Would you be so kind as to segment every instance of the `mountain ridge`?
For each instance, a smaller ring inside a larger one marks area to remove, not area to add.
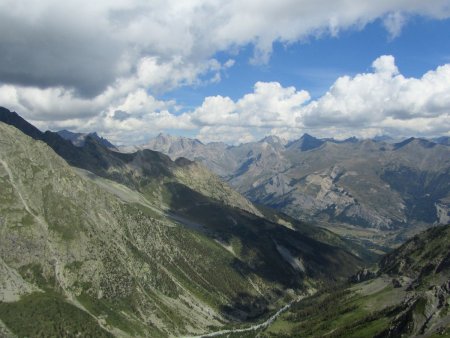
[[[112,150],[118,150],[118,148],[106,139],[98,135],[97,132],[85,133],[74,133],[65,129],[63,130],[57,131],[57,134],[61,136],[63,138],[70,141],[75,145],[79,147],[83,146],[87,137],[91,137],[94,139],[103,146]]]
[[[392,234],[389,240],[377,242],[382,245],[395,246],[395,238],[435,224],[444,224],[450,220],[450,196],[444,192],[449,191],[450,161],[450,152],[448,147],[432,141],[418,138],[410,138],[400,142],[351,138],[341,141],[330,139],[318,139],[306,134],[299,139],[289,142],[267,142],[271,138],[265,138],[259,141],[228,147],[222,144],[220,149],[204,144],[194,150],[186,147],[183,151],[173,152],[156,147],[173,158],[181,156],[203,163],[248,198],[254,202],[272,207],[297,218],[321,224],[331,223],[330,228],[343,233],[350,227],[355,227],[362,229],[381,229]],[[424,179],[419,179],[423,196],[413,196],[400,189],[396,181],[411,181],[410,177],[419,177],[423,175]],[[443,188],[437,188],[437,184],[436,179]]]

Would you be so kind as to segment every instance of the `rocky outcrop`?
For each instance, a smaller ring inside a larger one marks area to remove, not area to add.
[[[367,269],[367,268],[363,268],[365,269],[360,270],[355,274],[350,277],[349,280],[352,283],[359,283],[370,280],[376,277],[377,277],[377,273],[374,272]]]
[[[408,292],[407,297],[402,303],[396,316],[392,321],[388,329],[383,332],[379,337],[396,337],[404,335],[413,336],[418,336],[435,332],[439,332],[448,325],[449,319],[448,312],[450,308],[450,269],[448,269],[448,260],[450,249],[450,226],[446,226],[430,229],[411,239],[396,250],[383,258],[380,263],[380,272],[391,275],[394,288],[403,288]]]

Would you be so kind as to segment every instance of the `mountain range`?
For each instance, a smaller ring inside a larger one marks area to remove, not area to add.
[[[450,219],[450,148],[447,144],[448,138],[444,137],[433,140],[414,138],[392,142],[385,139],[363,140],[352,138],[341,141],[330,139],[319,139],[307,134],[296,140],[289,142],[275,136],[266,137],[260,141],[232,146],[221,143],[204,144],[197,140],[160,134],[146,144],[132,149],[151,149],[163,152],[173,158],[184,157],[202,163],[254,203],[271,207],[298,219],[316,223],[364,243],[369,241],[378,246],[394,246],[415,233],[432,225],[449,223]],[[125,152],[131,148],[119,148]]]

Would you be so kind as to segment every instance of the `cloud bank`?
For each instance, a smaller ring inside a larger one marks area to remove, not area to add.
[[[205,140],[215,140],[225,134],[223,128],[228,127],[228,134],[241,139],[255,139],[269,133],[289,138],[295,138],[305,131],[320,136],[329,136],[346,137],[352,136],[367,137],[383,134],[390,134],[395,136],[418,135],[427,136],[449,134],[450,128],[450,64],[444,65],[426,73],[420,78],[405,78],[398,70],[393,56],[387,55],[378,58],[372,63],[373,72],[339,77],[324,95],[316,100],[311,101],[308,92],[291,87],[283,88],[278,82],[266,83],[259,82],[255,84],[254,92],[246,95],[236,102],[226,97],[207,97],[201,106],[191,113],[185,114],[200,128],[199,137]]]
[[[234,102],[230,97],[218,96],[206,97],[200,107],[178,115],[176,101],[159,101],[142,89],[137,89],[118,99],[111,99],[116,93],[106,93],[93,100],[80,99],[68,105],[78,111],[87,111],[86,116],[75,115],[71,118],[63,118],[71,115],[71,110],[65,109],[66,99],[74,101],[56,89],[41,90],[26,88],[17,91],[16,87],[7,85],[0,88],[0,101],[9,101],[11,105],[31,101],[34,108],[57,112],[53,116],[53,129],[64,128],[97,130],[119,143],[131,140],[135,143],[143,142],[150,136],[162,130],[175,129],[189,131],[203,141],[248,142],[270,133],[292,139],[307,131],[319,136],[347,137],[351,136],[368,137],[383,134],[398,136],[417,135],[429,136],[436,135],[448,135],[450,130],[450,63],[428,72],[419,78],[408,78],[399,73],[393,56],[387,55],[377,58],[373,63],[371,72],[339,77],[324,95],[312,101],[308,92],[291,87],[283,87],[279,82],[257,82],[252,91]],[[89,112],[93,107],[103,112],[91,117]]]
[[[0,56],[0,80],[5,83],[43,88],[60,86],[72,90],[79,95],[93,97],[100,94],[120,78],[134,76],[139,70],[139,66],[149,58],[159,82],[147,81],[146,86],[171,86],[190,81],[206,70],[201,64],[212,60],[215,53],[250,45],[254,46],[253,62],[266,62],[270,56],[273,42],[291,43],[314,36],[326,34],[337,35],[340,31],[350,28],[360,28],[378,18],[382,19],[390,35],[394,37],[399,34],[408,16],[417,14],[434,18],[447,18],[450,14],[450,6],[448,0],[380,0],[376,1],[316,0],[266,0],[263,5],[257,0],[233,0],[225,2],[219,0],[163,1],[119,0],[78,1],[72,0],[61,1],[53,0],[29,1],[25,0],[1,0],[0,5],[0,42],[2,49]]]
[[[450,17],[449,0],[413,0],[345,1],[270,0],[263,2],[252,0],[243,1],[195,0],[182,2],[173,0],[148,2],[140,0],[56,1],[0,0],[0,45],[0,104],[16,110],[43,128],[65,127],[80,130],[95,129],[117,142],[139,142],[161,129],[176,129],[189,130],[205,140],[236,138],[230,141],[248,140],[270,132],[289,136],[307,129],[335,135],[368,134],[383,132],[422,133],[427,134],[448,132],[448,64],[433,70],[419,79],[405,78],[398,71],[392,57],[381,57],[374,62],[372,73],[339,78],[323,97],[311,102],[307,91],[276,83],[257,82],[252,92],[235,101],[223,96],[207,97],[199,108],[180,114],[176,102],[157,99],[161,94],[182,86],[192,86],[219,81],[224,72],[234,64],[233,55],[246,46],[253,46],[254,51],[250,61],[257,64],[269,61],[274,41],[287,44],[325,35],[337,35],[343,30],[360,29],[374,20],[381,19],[390,38],[398,36],[410,16],[419,15],[440,19]],[[215,57],[220,51],[230,58],[220,63]]]

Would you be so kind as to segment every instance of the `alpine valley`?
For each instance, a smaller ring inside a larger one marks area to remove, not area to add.
[[[81,337],[276,336],[384,337],[449,335],[450,307],[449,265],[450,239],[449,226],[437,226],[413,237],[393,251],[389,249],[404,238],[439,223],[448,223],[450,154],[448,146],[426,140],[412,139],[397,143],[349,140],[319,140],[306,135],[290,144],[272,136],[256,143],[231,147],[218,143],[205,145],[195,140],[160,137],[152,141],[154,145],[121,151],[96,134],[42,132],[14,112],[0,107],[0,337]],[[369,239],[372,245],[360,245]],[[391,251],[380,258],[382,251]]]

